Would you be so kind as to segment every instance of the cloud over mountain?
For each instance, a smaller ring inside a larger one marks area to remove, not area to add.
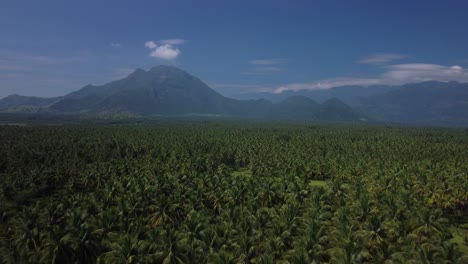
[[[377,85],[399,85],[407,83],[413,83],[429,81],[439,81],[446,82],[451,81],[468,82],[468,70],[465,69],[458,65],[448,66],[435,64],[413,63],[408,64],[397,64],[385,66],[381,66],[385,71],[374,78],[340,78],[326,79],[312,82],[298,83],[292,83],[280,86],[273,91],[275,93],[281,93],[285,91],[313,90],[322,89],[327,89],[339,86],[358,85],[362,86]]]
[[[175,45],[177,45],[184,44],[186,41],[182,39],[164,39],[166,40],[161,40],[157,42],[153,41],[149,41],[145,42],[145,47],[146,47],[151,50],[149,56],[165,60],[170,60],[168,61],[175,60],[181,53],[180,49]]]

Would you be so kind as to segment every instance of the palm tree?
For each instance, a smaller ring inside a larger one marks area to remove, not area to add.
[[[80,226],[79,233],[75,234],[77,235],[74,240],[73,247],[75,252],[76,258],[80,263],[96,263],[97,258],[100,253],[100,245],[98,244],[98,240],[95,236],[96,232],[94,228],[86,223],[85,223]]]
[[[144,241],[139,239],[137,236],[133,236],[128,234],[122,235],[114,233],[110,233],[109,236],[108,244],[106,247],[110,249],[99,257],[102,263],[117,264],[130,264],[143,262],[146,256],[144,254]]]
[[[35,207],[30,210],[24,208],[19,214],[17,218],[13,219],[14,226],[11,231],[12,235],[11,237],[12,245],[18,252],[21,256],[22,259],[28,259],[29,257],[33,257],[35,252],[39,250],[45,234],[41,232],[37,219],[39,219],[38,209]]]
[[[148,247],[148,252],[151,256],[152,262],[157,263],[171,264],[172,263],[186,263],[189,261],[188,256],[188,250],[186,245],[183,240],[183,236],[177,231],[169,226],[167,226],[160,231],[152,229],[149,234],[149,239],[147,243]]]
[[[440,235],[443,229],[442,225],[448,221],[444,218],[442,218],[439,210],[435,210],[423,207],[416,213],[417,216],[416,221],[417,221],[411,232],[413,234],[420,240],[421,240],[427,237],[431,237],[433,235]]]
[[[72,263],[76,260],[75,251],[73,247],[74,238],[72,233],[68,233],[62,237],[57,237],[55,236],[46,238],[44,241],[44,246],[41,248],[40,259],[41,262],[57,263]]]
[[[456,244],[452,243],[448,241],[444,241],[439,248],[437,254],[436,252],[434,256],[437,260],[438,258],[439,263],[448,264],[453,264],[458,263],[460,262],[457,262],[462,260],[462,253],[457,249]]]
[[[353,227],[348,227],[343,230],[336,232],[336,231],[331,234],[335,237],[335,244],[337,245],[329,250],[331,257],[331,263],[335,263],[346,264],[356,263],[358,258],[357,252],[359,248],[357,240],[354,235]]]
[[[417,259],[420,263],[424,264],[435,263],[437,255],[437,250],[435,246],[433,244],[429,243],[424,243],[422,244],[417,246],[416,250],[417,254]]]
[[[213,253],[208,256],[208,258],[207,263],[220,264],[238,264],[240,261],[240,259],[235,257],[233,253],[225,251],[226,250],[220,250],[219,252]]]
[[[181,242],[187,246],[188,253],[187,256],[191,261],[204,262],[207,260],[203,256],[207,249],[207,245],[203,242],[205,235],[205,224],[201,223],[199,219],[203,219],[195,212],[191,212],[188,218],[188,223],[184,224],[183,228],[184,228],[183,238]]]
[[[168,203],[169,204],[154,205],[150,207],[153,212],[153,213],[149,215],[148,219],[149,223],[149,225],[153,227],[157,227],[165,223],[174,223],[175,221],[174,216],[171,215],[171,211],[169,207],[172,205]]]
[[[380,248],[382,243],[386,240],[387,236],[387,232],[386,228],[385,223],[382,215],[377,215],[373,214],[370,218],[368,222],[366,222],[364,228],[356,232],[357,236],[361,237],[364,241],[368,249],[372,251],[378,248]]]
[[[358,260],[358,256],[360,247],[355,225],[351,223],[349,219],[350,211],[348,207],[339,208],[333,220],[337,225],[331,228],[330,237],[333,247],[328,250],[331,257],[330,261],[333,263],[338,263],[349,264],[354,263]]]

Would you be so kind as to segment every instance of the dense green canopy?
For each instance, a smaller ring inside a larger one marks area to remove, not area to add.
[[[466,130],[427,128],[323,125],[274,123],[164,122],[153,125],[115,126],[81,125],[21,127],[0,127],[0,263],[314,263],[467,263],[468,256],[463,256],[463,242],[454,245],[452,235],[461,235],[468,210],[468,134]]]

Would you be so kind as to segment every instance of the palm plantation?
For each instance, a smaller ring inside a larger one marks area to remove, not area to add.
[[[451,230],[463,230],[468,216],[468,137],[465,130],[452,129],[337,125],[312,126],[305,124],[213,122],[168,123],[154,125],[132,126],[74,126],[0,127],[0,179],[1,185],[0,259],[2,263],[363,263],[466,263],[468,257],[459,244],[453,243]]]

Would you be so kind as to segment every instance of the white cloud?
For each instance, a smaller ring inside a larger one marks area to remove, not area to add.
[[[282,70],[281,68],[277,67],[262,67],[264,68],[260,68],[256,69],[259,71],[268,72],[277,72]]]
[[[281,62],[285,61],[281,59],[257,59],[255,60],[251,60],[250,59],[249,64],[255,65],[252,68],[247,71],[243,72],[241,72],[241,74],[252,75],[261,75],[270,73],[275,72],[279,72],[284,70],[276,65],[283,63]]]
[[[157,44],[153,41],[148,41],[146,42],[145,43],[145,47],[150,48],[148,49],[153,49],[157,47]]]
[[[314,82],[304,83],[293,83],[281,86],[275,89],[273,93],[281,93],[285,91],[313,90],[328,89],[334,87],[342,86],[357,85],[365,86],[381,84],[379,79],[373,79],[343,78],[339,78],[335,79],[327,79]]]
[[[163,40],[157,41],[162,44],[177,45],[183,44],[187,41],[183,39],[167,39]]]
[[[407,56],[402,54],[382,53],[376,53],[360,60],[357,62],[364,64],[380,65],[397,60],[399,60],[407,57]]]
[[[293,83],[284,85],[277,88],[272,92],[277,93],[281,93],[285,91],[311,90],[322,89],[327,89],[339,86],[358,85],[362,86],[377,85],[399,85],[407,83],[412,83],[428,81],[439,81],[446,82],[451,81],[468,82],[468,70],[464,69],[460,66],[456,65],[452,66],[446,66],[434,64],[427,64],[416,63],[412,64],[399,64],[386,66],[382,66],[386,71],[375,78],[339,78],[322,80],[314,82],[302,83]]]
[[[451,66],[446,66],[434,64],[398,64],[396,65],[392,65],[385,67],[389,70],[383,74],[381,78],[384,82],[391,84],[397,84],[413,82],[418,82],[434,80],[443,81],[455,81],[468,82],[468,71],[457,65]]]
[[[172,60],[176,59],[179,55],[180,54],[180,50],[177,48],[173,46],[168,44],[164,44],[164,45],[159,46],[154,49],[153,50],[150,54],[151,57],[163,59],[168,60]]]
[[[279,59],[256,59],[258,60],[253,60],[249,61],[250,64],[257,65],[272,65],[279,64],[283,61]]]
[[[110,45],[111,47],[116,48],[121,48],[122,46],[122,44],[121,43],[117,43],[111,42]]]
[[[151,50],[150,55],[152,57],[167,60],[174,60],[179,56],[181,52],[178,47],[175,46],[186,42],[185,40],[181,39],[165,39],[167,40],[162,40],[157,42],[151,41],[146,41],[145,46]]]
[[[240,84],[220,83],[209,83],[210,87],[213,87],[214,89],[221,90],[228,90],[232,92],[242,93],[255,92],[269,92],[273,89],[271,87],[263,86],[264,85],[246,84]]]
[[[261,92],[265,92],[267,93],[272,92],[273,88],[272,86],[261,85],[255,84],[241,84],[225,83],[207,82],[207,84],[218,92],[224,95],[225,96],[237,96],[245,94]]]
[[[244,72],[241,72],[241,74],[252,75],[257,75],[268,74],[274,72],[278,72],[282,71],[282,68],[276,67],[255,67],[257,68],[253,68],[248,71]]]

